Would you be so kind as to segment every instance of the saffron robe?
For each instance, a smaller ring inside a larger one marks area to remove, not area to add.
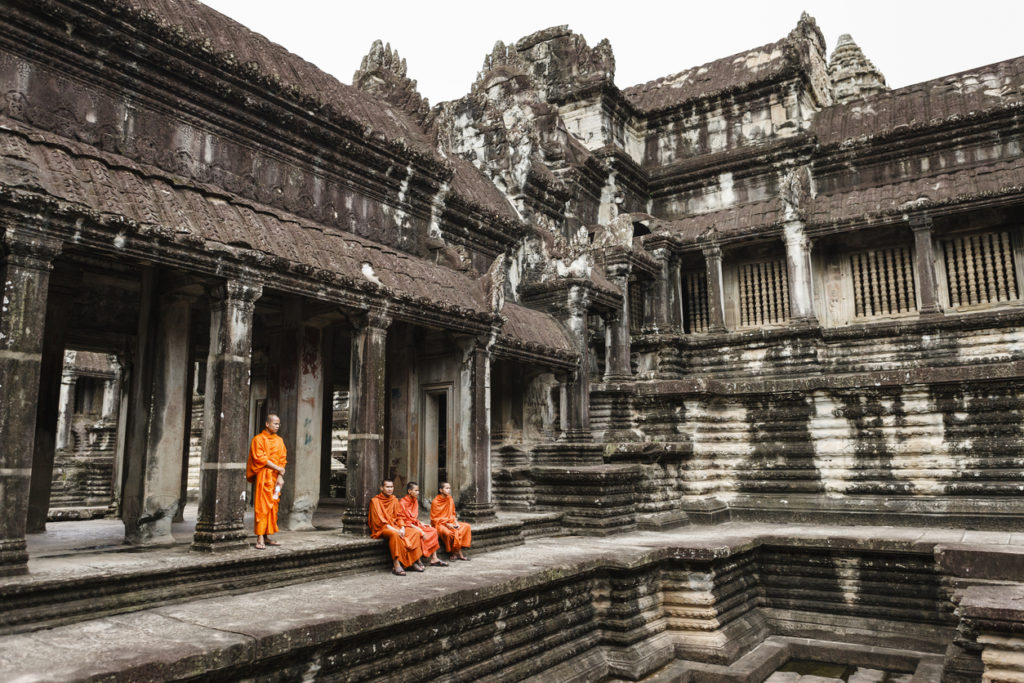
[[[400,499],[400,511],[402,520],[407,527],[412,526],[417,528],[421,531],[422,537],[422,555],[426,557],[430,557],[439,549],[438,534],[437,530],[430,526],[423,524],[418,518],[419,507],[417,499],[407,495]]]
[[[275,534],[278,530],[278,514],[279,500],[272,500],[279,472],[267,466],[268,462],[283,468],[287,462],[285,445],[281,437],[265,429],[253,438],[249,451],[246,470],[246,477],[249,482],[254,484],[254,505],[255,531],[256,535]]]
[[[384,538],[388,540],[390,552],[393,559],[397,559],[402,566],[409,566],[418,561],[422,554],[421,543],[421,534],[418,528],[405,525],[400,518],[400,506],[397,498],[380,493],[370,500],[368,515],[368,521],[372,538]],[[396,531],[388,529],[388,525],[397,529],[405,528],[405,537],[400,536]]]
[[[452,497],[439,494],[432,500],[430,514],[431,523],[434,527],[449,553],[471,546],[471,526],[463,522],[458,522],[458,528],[450,529],[447,525],[456,523],[456,516],[454,502]]]

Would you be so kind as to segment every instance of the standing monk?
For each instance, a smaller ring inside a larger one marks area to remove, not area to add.
[[[279,529],[277,524],[279,500],[286,463],[286,448],[282,438],[277,434],[281,423],[278,415],[271,413],[267,417],[264,430],[253,438],[248,455],[246,474],[247,480],[254,485],[254,503],[255,533],[257,537],[256,549],[265,549],[267,545],[280,546],[278,542],[269,539],[269,535],[276,533]]]
[[[466,561],[470,559],[463,554],[462,549],[470,547],[471,543],[471,529],[469,524],[457,522],[454,501],[451,495],[451,485],[447,482],[443,482],[439,488],[439,494],[432,501],[430,514],[431,524],[435,527],[449,554],[449,559]]]
[[[436,556],[439,546],[437,530],[433,527],[424,524],[418,519],[419,509],[418,497],[419,491],[419,485],[415,482],[410,482],[407,487],[407,495],[400,499],[400,512],[402,516],[402,520],[407,527],[413,526],[419,529],[422,535],[422,555],[430,559],[429,566],[443,567],[449,564]]]
[[[386,537],[389,543],[389,547],[394,563],[392,573],[398,576],[405,576],[404,566],[409,566],[416,571],[421,572],[425,570],[419,560],[422,554],[421,537],[420,529],[414,526],[406,526],[401,517],[398,499],[394,497],[394,483],[388,478],[381,482],[379,494],[371,499],[368,512],[368,521],[372,538]]]

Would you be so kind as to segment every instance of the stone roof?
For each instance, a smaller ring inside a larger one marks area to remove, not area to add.
[[[83,213],[118,216],[131,221],[137,234],[159,236],[210,252],[231,254],[243,250],[263,254],[268,268],[293,269],[315,279],[317,270],[358,290],[371,291],[380,286],[386,295],[400,301],[410,301],[459,314],[485,314],[489,309],[482,287],[469,276],[348,233],[322,227],[310,221],[227,194],[212,187],[172,178],[153,167],[143,168],[125,157],[99,152],[94,148],[53,135],[28,129],[11,120],[2,119],[0,134],[0,188],[26,190],[78,206]]]
[[[429,138],[405,113],[349,85],[345,84],[277,44],[213,9],[193,0],[96,0],[95,5],[134,24],[154,30],[168,41],[249,81],[258,83],[306,106],[313,104],[331,111],[334,116],[350,120],[367,137],[380,137],[393,142],[401,140],[408,147],[425,157],[436,159],[437,155]]]
[[[679,106],[691,100],[733,90],[754,82],[766,80],[780,73],[790,64],[785,49],[785,39],[720,59],[642,84],[626,88],[623,93],[627,100],[640,111],[646,113]]]
[[[522,306],[506,300],[501,310],[501,315],[507,319],[501,330],[499,339],[503,346],[513,349],[522,349],[538,353],[551,355],[564,360],[576,359],[577,353],[564,328],[550,314]]]
[[[878,137],[936,125],[1005,108],[1018,107],[1024,102],[1024,56],[985,66],[826,108],[816,114],[810,130],[822,145],[840,144],[846,141],[866,137]]]
[[[345,84],[316,66],[221,13],[194,0],[96,0],[95,4],[113,15],[126,19],[132,24],[153,31],[169,42],[240,77],[296,102],[315,115],[347,123],[364,139],[375,139],[398,146],[431,163],[443,165],[453,170],[452,188],[463,200],[499,217],[518,220],[516,213],[497,189],[489,191],[482,187],[488,183],[472,165],[451,163],[438,153],[432,136],[425,131],[418,119],[422,112],[411,112],[359,88]]]

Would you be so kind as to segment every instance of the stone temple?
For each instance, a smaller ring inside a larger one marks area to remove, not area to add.
[[[194,0],[3,0],[0,9],[0,671],[2,680],[277,680],[1024,681],[1024,56],[895,90],[848,35],[829,53],[815,21],[805,14],[777,41],[627,89],[616,86],[613,49],[557,26],[493,48],[465,97],[430,107],[395,49],[375,42],[348,85]],[[462,516],[475,525],[471,563],[392,578],[382,542],[367,538],[366,508],[382,477],[421,482],[426,494],[449,479]],[[253,551],[244,473],[247,445],[269,409],[281,414],[289,458],[279,548]]]

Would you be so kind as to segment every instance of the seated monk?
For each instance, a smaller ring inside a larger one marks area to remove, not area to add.
[[[434,527],[422,523],[418,518],[419,510],[418,496],[419,492],[419,486],[417,482],[410,482],[407,487],[407,495],[400,499],[400,506],[401,520],[407,527],[417,527],[422,533],[422,556],[429,558],[429,566],[440,567],[448,566],[448,563],[438,558],[436,554],[439,548],[438,533]]]
[[[407,527],[401,520],[399,501],[393,496],[394,482],[386,479],[381,482],[379,494],[370,500],[368,520],[372,538],[387,537],[391,555],[394,561],[392,572],[399,577],[407,575],[402,566],[407,566],[418,572],[426,571],[419,561],[422,553],[421,532],[417,527],[411,526]]]
[[[466,561],[470,559],[463,554],[462,549],[470,547],[471,541],[471,530],[470,525],[457,521],[454,503],[451,493],[451,485],[447,482],[443,482],[439,488],[439,494],[432,501],[430,514],[431,524],[435,527],[449,554],[449,559]]]

